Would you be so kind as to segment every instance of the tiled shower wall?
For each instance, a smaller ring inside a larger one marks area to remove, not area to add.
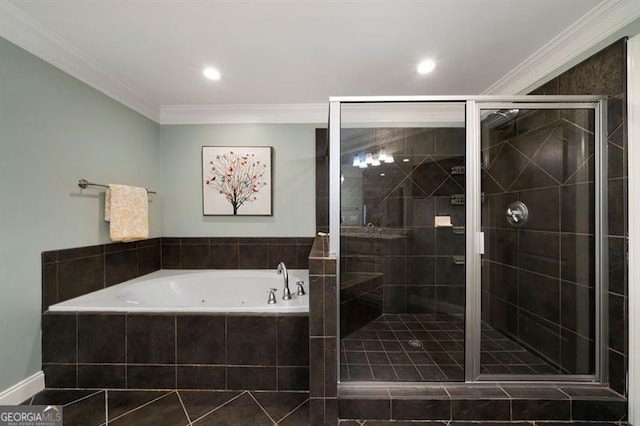
[[[129,243],[117,243],[42,252],[42,287],[43,311],[53,304],[92,292],[161,269],[275,269],[279,262],[284,262],[289,269],[308,269],[308,257],[314,238],[281,237],[277,238],[230,238],[204,237],[168,238],[164,237]]]
[[[627,173],[627,154],[626,79],[626,38],[616,42],[532,92],[537,95],[576,95],[599,94],[608,96],[608,145],[608,193],[609,293],[609,326],[608,333],[609,381],[611,388],[626,395],[626,381],[628,346],[628,279],[626,254],[628,250]]]
[[[464,308],[464,235],[465,213],[464,201],[460,204],[452,204],[452,195],[464,193],[464,173],[454,173],[452,168],[465,165],[465,128],[379,128],[375,129],[345,129],[343,137],[347,145],[353,140],[367,142],[369,151],[384,148],[396,158],[395,163],[365,169],[362,173],[362,203],[367,205],[367,221],[376,226],[371,232],[358,235],[343,234],[341,244],[341,273],[378,274],[383,277],[383,311],[387,313],[430,313],[439,312],[462,313]],[[318,128],[316,135],[317,169],[316,185],[317,191],[317,230],[325,230],[328,226],[328,157],[326,131]],[[450,227],[434,228],[435,215],[449,215],[456,230]],[[349,178],[345,173],[345,185]]]
[[[482,188],[485,194],[482,223],[487,245],[483,263],[483,320],[548,360],[557,369],[555,373],[593,374],[595,370],[594,347],[595,336],[594,247],[594,116],[590,111],[550,110],[521,111],[516,119],[495,129],[484,129],[488,136],[483,138],[483,177]],[[505,217],[508,204],[520,199],[528,207],[529,219],[521,228],[511,227]]]

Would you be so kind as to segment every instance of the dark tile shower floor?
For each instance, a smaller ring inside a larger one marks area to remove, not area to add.
[[[464,381],[464,321],[462,315],[437,314],[384,314],[341,340],[340,368],[342,381]],[[481,354],[481,372],[487,374],[549,374],[558,373],[557,369],[493,328],[483,323],[482,327]]]

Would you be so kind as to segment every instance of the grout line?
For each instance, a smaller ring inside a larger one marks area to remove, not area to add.
[[[101,392],[105,392],[105,390],[103,389],[98,389],[93,392],[86,395],[70,402],[66,404],[62,404],[64,408],[65,407],[72,405],[89,398],[94,396]]]
[[[273,419],[269,413],[267,411],[258,401],[253,395],[250,391],[247,391],[248,394],[253,400],[267,416],[273,423],[275,426],[277,423],[277,421]]]
[[[573,177],[577,175],[578,172],[582,170],[585,166],[589,165],[594,158],[594,154],[591,154],[582,162],[570,176],[568,176],[562,184],[563,188],[565,186],[573,186],[581,184],[590,183],[594,183],[591,180],[582,182],[570,182],[570,181]]]
[[[504,140],[496,143],[485,148],[480,150],[483,151],[488,150],[496,147],[500,147],[499,148],[493,155],[493,157],[489,163],[484,165],[484,169],[485,171],[489,169],[495,162],[496,161],[498,156],[503,149],[508,139]]]
[[[244,390],[246,391],[238,391],[239,393],[235,396],[224,403],[205,413],[199,417],[194,420],[193,423],[196,423],[202,419],[207,416],[228,404],[237,399],[246,393],[248,393],[248,391]]]
[[[184,404],[180,395],[178,391],[176,389],[176,394],[184,413],[190,426],[192,425],[192,422]]]
[[[105,412],[105,424],[108,424],[109,420],[108,415],[108,406],[109,408],[108,399],[108,392],[109,392],[106,388],[105,390]]]
[[[306,403],[309,403],[310,399],[306,399],[283,417],[275,423],[279,423],[283,421],[295,412]]]
[[[169,391],[159,396],[139,406],[138,406],[131,410],[125,412],[117,416],[112,419],[108,419],[108,422],[121,418],[127,415],[151,404],[167,396],[172,392],[170,391]],[[126,392],[130,392],[131,391],[125,390]]]
[[[586,128],[581,126],[565,117],[561,117],[557,120],[563,122],[572,126],[578,129],[587,133],[592,136],[595,136],[595,132],[594,130],[590,130]],[[620,123],[620,124],[616,129],[622,125],[622,123]],[[607,134],[607,138],[608,140],[608,136]]]

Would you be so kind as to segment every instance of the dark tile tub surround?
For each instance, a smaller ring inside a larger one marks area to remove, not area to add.
[[[42,252],[42,301],[43,311],[47,310],[50,305],[76,297],[162,269],[274,269],[279,262],[284,261],[289,269],[308,269],[308,257],[313,241],[313,237],[273,237],[239,238],[206,237],[170,238],[164,237],[129,243],[117,243]]]
[[[309,347],[309,319],[307,314],[252,315],[248,314],[203,314],[57,313],[47,312],[42,315],[43,333],[43,367],[47,388],[174,389],[305,391],[309,389],[309,354],[305,349]]]
[[[42,252],[42,307],[45,312],[50,305],[89,293],[161,269],[161,238],[154,238],[147,240],[129,243],[118,243],[49,251]]]
[[[207,238],[185,237],[162,237],[162,269],[274,269],[279,262],[284,262],[289,269],[308,269],[308,258],[313,242],[313,237],[217,237]]]

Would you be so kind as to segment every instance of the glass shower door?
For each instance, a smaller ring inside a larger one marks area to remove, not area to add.
[[[389,102],[363,105],[358,103],[342,105],[340,137],[340,279],[339,287],[340,341],[340,381],[417,382],[464,381],[465,246],[465,155],[466,143],[464,103]]]
[[[597,324],[599,232],[596,226],[598,207],[598,166],[596,104],[573,105],[567,104],[531,104],[524,106],[512,103],[506,103],[480,107],[481,161],[481,229],[484,234],[484,253],[481,259],[481,326],[479,379],[551,379],[571,376],[585,379],[596,376],[598,363]]]

